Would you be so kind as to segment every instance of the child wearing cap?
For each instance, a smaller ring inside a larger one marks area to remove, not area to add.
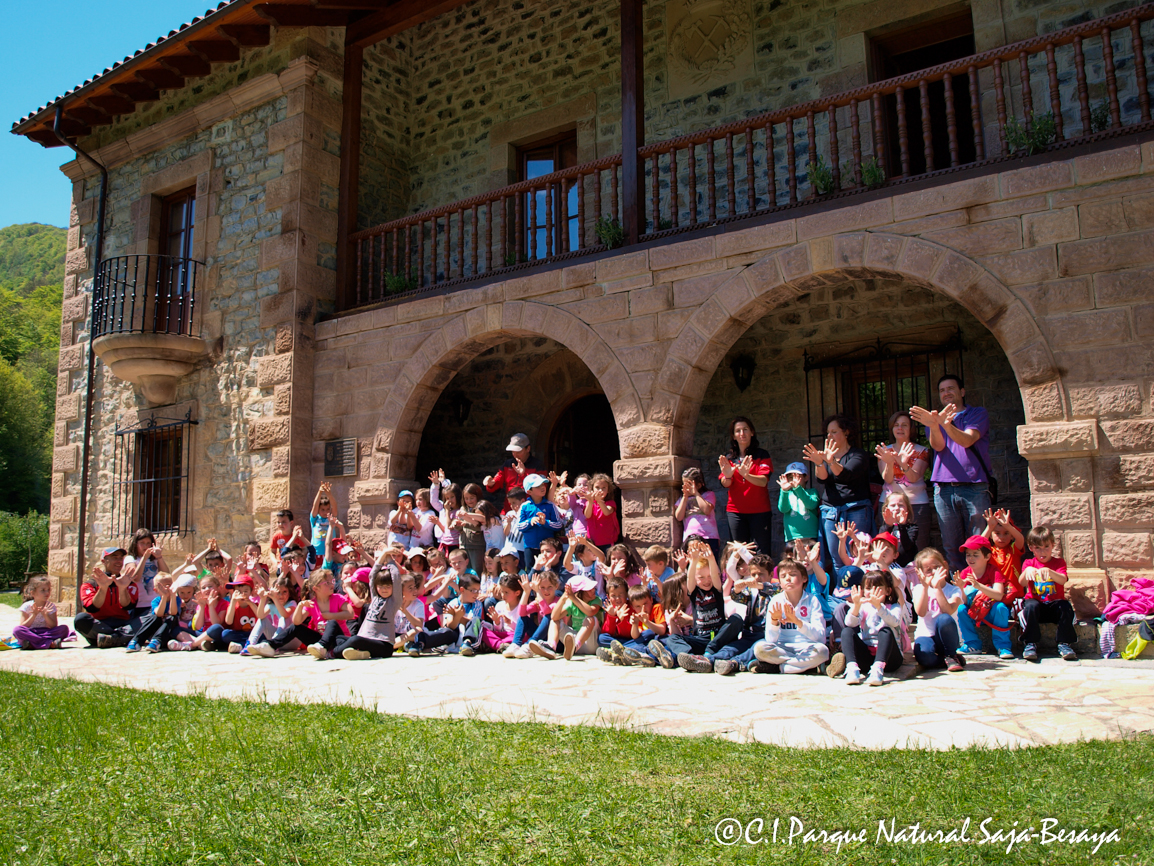
[[[994,646],[1000,658],[1009,660],[1014,658],[1011,648],[1011,638],[1009,628],[1009,609],[1002,602],[1005,595],[1006,579],[991,560],[992,544],[985,536],[973,535],[959,549],[966,557],[967,566],[959,574],[957,580],[965,595],[965,602],[957,614],[962,643],[958,650],[959,654],[978,654],[982,652],[981,641],[977,631],[979,625],[988,625],[991,629]]]
[[[594,652],[587,645],[591,636],[596,632],[601,606],[601,602],[596,593],[596,583],[591,577],[579,576],[573,578],[566,584],[561,597],[551,611],[548,638],[544,641],[532,639],[529,643],[531,652],[547,659],[556,659],[560,653],[569,661],[575,653]]]
[[[243,575],[235,581],[229,583],[225,586],[230,592],[227,608],[224,612],[222,622],[209,626],[207,630],[208,641],[215,650],[238,654],[245,648],[253,628],[259,620],[257,613],[260,601],[253,598],[254,582],[251,575]]]
[[[413,493],[407,489],[399,492],[397,508],[390,511],[388,518],[388,532],[387,539],[390,543],[395,542],[402,544],[406,549],[412,546],[415,533],[419,539],[421,529],[421,522],[415,511],[415,499]]]
[[[783,516],[785,539],[787,545],[799,538],[807,542],[817,539],[819,530],[819,514],[818,491],[804,487],[809,477],[804,464],[800,462],[795,462],[788,465],[785,471],[777,480],[780,491],[778,499],[778,508]]]
[[[525,491],[529,498],[521,505],[516,525],[522,536],[526,558],[531,562],[538,555],[541,542],[544,538],[552,536],[564,525],[555,505],[546,499],[548,480],[544,477],[535,473],[525,477]]]
[[[721,559],[721,548],[716,513],[716,498],[714,493],[706,489],[706,484],[703,471],[695,466],[685,469],[682,475],[682,494],[675,504],[675,518],[683,523],[682,539],[695,535],[703,538],[713,551],[716,558]]]
[[[74,618],[74,629],[92,645],[102,649],[117,646],[125,646],[140,623],[132,618],[138,598],[138,589],[134,581],[134,569],[124,572],[125,549],[117,547],[108,547],[103,550],[101,564],[94,567],[80,586],[79,595],[81,609]]]
[[[1027,590],[1020,618],[1024,647],[1023,658],[1033,662],[1039,661],[1037,646],[1040,638],[1040,622],[1057,623],[1058,654],[1069,662],[1078,658],[1073,646],[1076,642],[1073,607],[1065,597],[1064,587],[1068,579],[1066,561],[1053,555],[1055,537],[1047,526],[1034,526],[1027,535],[1027,543],[1034,557],[1024,561],[1018,583]]]

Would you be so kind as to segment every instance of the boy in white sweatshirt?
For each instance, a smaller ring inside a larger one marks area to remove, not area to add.
[[[759,661],[778,665],[782,674],[798,674],[818,667],[829,659],[823,608],[815,596],[805,591],[807,572],[803,565],[791,559],[783,559],[776,568],[782,591],[769,602],[765,624],[765,639],[754,644],[753,653]]]

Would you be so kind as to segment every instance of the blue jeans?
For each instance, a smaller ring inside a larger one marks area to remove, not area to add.
[[[956,654],[959,644],[958,628],[952,616],[943,613],[938,615],[933,624],[935,630],[934,635],[927,637],[919,637],[914,640],[913,655],[918,663],[928,669],[942,668],[946,666],[946,658]],[[959,623],[963,619],[959,611]]]
[[[841,506],[820,505],[821,527],[823,548],[822,555],[826,573],[832,573],[835,561],[839,567],[841,562],[835,559],[838,548],[838,539],[834,531],[836,524],[851,521],[856,524],[856,531],[864,531],[872,535],[874,528],[872,503],[868,500],[861,500]]]
[[[539,622],[539,617],[536,615],[527,615],[519,618],[514,631],[513,643],[519,645],[526,643],[533,637]]]
[[[220,624],[209,626],[208,631],[209,638],[213,641],[214,647],[217,651],[227,651],[229,644],[234,642],[244,645],[248,640],[252,629],[236,630]]]
[[[752,647],[760,638],[755,634],[747,634],[718,650],[714,657],[717,660],[733,659],[740,662],[746,656],[743,666],[753,660]],[[764,625],[761,630],[764,634]]]
[[[991,627],[993,645],[998,652],[1011,650],[1011,634],[1009,628],[1009,609],[1002,602],[996,602],[991,607],[989,612],[982,623]],[[969,614],[969,606],[978,591],[969,587],[966,591],[966,603],[960,606],[957,612],[961,638],[961,644],[978,652],[982,651],[982,642],[977,630],[980,624],[975,622]]]
[[[958,571],[966,567],[965,559],[959,548],[969,536],[981,534],[985,527],[984,512],[991,508],[988,485],[984,483],[951,483],[935,482],[934,504],[945,554],[951,571]]]

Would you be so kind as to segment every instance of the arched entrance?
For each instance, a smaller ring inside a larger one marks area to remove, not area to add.
[[[612,475],[614,462],[620,459],[620,448],[610,404],[603,393],[593,393],[575,397],[562,409],[553,422],[547,440],[545,459],[547,468],[559,472],[567,470],[572,480],[582,473],[592,474],[601,472]]]

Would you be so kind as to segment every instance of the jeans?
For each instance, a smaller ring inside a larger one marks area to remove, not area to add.
[[[742,513],[727,511],[726,518],[731,539],[745,543],[752,541],[756,544],[758,553],[770,554],[770,525],[772,512],[752,513]]]
[[[1074,627],[1074,611],[1070,601],[1063,599],[1045,602],[1034,599],[1028,599],[1023,603],[1022,616],[1024,623],[1021,640],[1026,644],[1037,644],[1040,640],[1040,622],[1057,623],[1057,643],[1073,646],[1078,639]]]
[[[748,654],[745,665],[754,660],[752,649],[759,639],[758,634],[747,634],[719,649],[714,656],[715,660],[740,660],[744,655]],[[763,626],[761,634],[765,632]]]
[[[294,640],[298,640],[306,646],[319,641],[322,637],[318,632],[304,625],[295,625],[291,624],[280,630],[267,641],[270,646],[279,651]]]
[[[518,645],[522,645],[534,637],[539,623],[539,617],[536,615],[526,615],[519,618],[518,622],[514,631],[513,642]]]
[[[218,651],[227,651],[229,644],[235,642],[243,645],[248,639],[251,630],[240,630],[229,628],[220,624],[208,626],[207,633],[214,645],[214,649]]]
[[[140,620],[126,619],[113,619],[99,620],[85,610],[75,615],[74,622],[74,628],[76,632],[84,637],[90,646],[97,647],[97,637],[102,634],[113,636],[115,646],[126,646],[134,632],[139,628]]]
[[[710,636],[694,634],[673,635],[664,639],[663,643],[671,654],[676,657],[679,653],[704,654],[711,658],[722,648],[737,641],[740,636],[744,624],[743,619],[735,614],[729,618],[721,628]]]
[[[856,663],[860,669],[864,669],[866,663],[880,662],[892,673],[902,665],[903,655],[899,639],[892,628],[887,627],[880,629],[876,650],[868,646],[861,637],[859,626],[846,626],[841,635],[841,647],[847,664]]]
[[[966,592],[966,603],[958,608],[957,615],[962,644],[976,652],[981,652],[982,642],[976,628],[982,624],[990,626],[995,649],[999,652],[1011,650],[1011,637],[1009,627],[1010,612],[1006,605],[1000,602],[994,603],[982,623],[976,623],[969,614],[970,604],[978,591],[970,588]]]
[[[991,508],[988,485],[984,483],[954,483],[936,482],[934,500],[944,551],[951,571],[958,571],[966,567],[965,559],[959,548],[969,536],[981,534],[985,527],[984,512]]]
[[[134,635],[132,639],[139,644],[145,644],[153,640],[159,641],[162,649],[166,649],[168,641],[175,638],[180,630],[179,624],[176,616],[161,617],[151,614],[142,619],[140,626]]]
[[[929,669],[942,668],[946,667],[946,658],[955,655],[959,646],[959,633],[953,617],[944,613],[938,615],[932,624],[935,633],[931,636],[917,637],[914,642],[913,653],[916,661],[923,667]],[[958,622],[964,617],[959,613]]]
[[[821,518],[822,550],[823,564],[827,573],[832,573],[838,548],[838,539],[834,531],[836,524],[851,521],[856,524],[856,531],[863,531],[873,535],[873,508],[870,500],[861,500],[840,506],[820,505]]]

